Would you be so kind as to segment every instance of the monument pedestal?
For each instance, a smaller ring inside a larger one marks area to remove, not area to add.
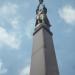
[[[47,28],[43,25],[41,23],[37,29],[36,27],[33,38],[33,42],[32,57],[31,64],[30,75],[59,75],[58,67],[56,59],[54,47],[52,38],[52,34],[49,30],[49,28]]]

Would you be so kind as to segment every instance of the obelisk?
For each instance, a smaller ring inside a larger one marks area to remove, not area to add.
[[[51,26],[47,17],[47,9],[43,3],[43,0],[39,0],[39,4],[36,10],[36,18],[35,29],[33,35],[33,46],[32,51],[31,64],[30,71],[30,75],[59,75],[58,65],[57,62],[55,52],[53,41],[52,37],[53,35],[51,31],[50,32],[50,28]]]

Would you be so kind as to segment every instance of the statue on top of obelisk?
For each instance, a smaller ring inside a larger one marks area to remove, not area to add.
[[[49,25],[50,25],[46,14],[47,14],[47,9],[43,3],[43,0],[39,0],[39,2],[38,6],[36,10],[36,24],[34,25],[37,25],[41,23],[43,23]]]
[[[39,2],[38,6],[36,10],[36,14],[38,14],[38,12],[43,6],[43,0],[39,0]]]
[[[43,2],[43,0],[39,0],[39,4],[42,4]]]

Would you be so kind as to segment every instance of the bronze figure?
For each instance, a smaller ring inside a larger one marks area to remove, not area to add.
[[[39,0],[39,4],[42,4],[43,2],[43,0]]]

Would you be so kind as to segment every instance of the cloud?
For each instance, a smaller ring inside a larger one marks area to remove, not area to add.
[[[20,23],[20,14],[18,12],[18,5],[17,4],[9,3],[5,3],[1,5],[0,6],[0,47],[3,47],[1,46],[6,45],[12,48],[18,49],[20,46],[20,38],[18,38],[22,35],[19,33],[20,29],[19,31],[20,25],[19,27]],[[9,31],[6,30],[7,28],[8,30]],[[17,38],[17,36],[18,36],[18,37]]]
[[[35,23],[34,25],[35,20],[33,19],[32,19],[28,21],[25,28],[25,34],[30,40],[32,37],[32,36],[34,29],[34,27]]]
[[[21,26],[19,26],[20,21],[20,17],[19,16],[17,17],[13,18],[15,19],[10,19],[10,22],[9,22],[13,29],[17,29]]]
[[[67,23],[70,24],[74,24],[75,22],[75,8],[71,7],[73,6],[67,5],[65,6],[61,8],[60,8],[58,12],[60,17]]]
[[[30,75],[30,65],[26,66],[21,72],[20,75]]]
[[[9,15],[13,15],[16,14],[16,11],[18,7],[16,4],[6,3],[7,4],[2,4],[4,5],[0,6],[0,17],[1,15],[5,17],[8,16],[9,18]]]
[[[0,61],[0,75],[7,73],[8,70],[5,68],[3,62]]]
[[[0,27],[0,44],[4,44],[10,46],[10,47],[18,49],[19,47],[19,42],[18,38],[14,37],[16,36],[9,33],[2,27]]]
[[[16,29],[20,26],[18,26],[20,21],[19,18],[20,20],[20,15],[18,13],[18,8],[19,6],[17,4],[7,3],[0,6],[0,15],[1,21],[0,25],[1,23],[4,24],[4,23],[7,24],[7,23],[12,26],[13,29]]]

